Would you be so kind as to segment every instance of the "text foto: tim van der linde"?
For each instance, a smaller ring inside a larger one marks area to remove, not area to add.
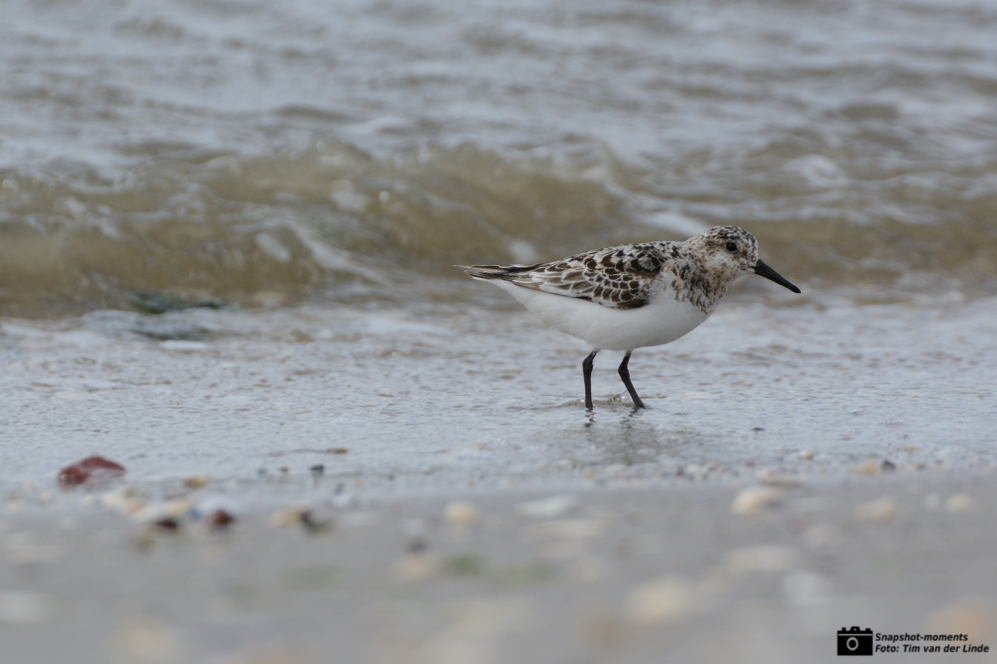
[[[876,633],[875,638],[876,642],[885,641],[889,643],[878,643],[874,646],[876,652],[894,652],[917,653],[945,652],[984,653],[989,652],[989,645],[973,645],[966,643],[948,643],[943,646],[936,644],[916,645],[909,643],[902,643],[902,651],[900,646],[891,644],[890,642],[896,642],[915,641],[920,642],[943,641],[956,641],[963,642],[968,641],[968,635],[962,634],[890,634]]]

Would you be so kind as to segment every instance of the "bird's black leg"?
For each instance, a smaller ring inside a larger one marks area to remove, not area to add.
[[[646,408],[638,395],[631,381],[628,366],[632,351],[627,351],[627,352],[620,365],[618,370],[620,376],[633,400],[634,404],[636,408]]]
[[[595,349],[588,355],[582,363],[585,389],[585,404],[587,410],[592,410],[594,409],[591,392],[591,374],[592,374],[594,358],[599,351],[599,349]]]

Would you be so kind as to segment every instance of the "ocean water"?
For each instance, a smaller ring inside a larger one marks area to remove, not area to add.
[[[0,397],[0,454],[8,483],[48,481],[60,464],[96,451],[125,461],[138,477],[169,480],[194,471],[249,482],[325,462],[330,474],[380,487],[658,477],[711,464],[745,475],[757,467],[801,467],[799,451],[814,450],[813,473],[883,456],[927,468],[992,464],[997,271],[997,3],[946,0],[690,2],[610,0],[504,2],[11,0],[0,22]],[[596,372],[597,413],[589,418],[580,405],[582,344],[542,328],[499,290],[466,279],[453,264],[548,260],[618,242],[683,238],[715,224],[740,224],[757,235],[765,261],[805,290],[799,297],[760,279],[746,279],[707,324],[673,346],[636,352],[630,370],[652,410],[632,414],[608,353]]]

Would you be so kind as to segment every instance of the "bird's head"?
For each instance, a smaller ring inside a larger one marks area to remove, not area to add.
[[[788,281],[759,259],[757,241],[752,234],[741,228],[733,226],[716,226],[688,240],[689,245],[698,251],[706,267],[728,277],[731,282],[747,274],[753,273],[773,281],[796,293],[801,293],[800,289]]]

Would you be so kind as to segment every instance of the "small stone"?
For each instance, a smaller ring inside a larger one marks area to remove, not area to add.
[[[522,517],[534,519],[553,519],[564,516],[580,504],[577,498],[569,494],[557,494],[544,499],[519,503],[515,509],[516,514]]]
[[[176,519],[172,517],[165,517],[152,522],[149,525],[154,528],[166,532],[177,532],[180,528],[180,522]]]
[[[671,576],[665,576],[648,581],[631,592],[626,601],[626,609],[629,619],[640,625],[649,625],[674,623],[688,617],[692,612],[694,605],[694,593],[689,583],[682,578]]]
[[[127,470],[122,465],[99,456],[92,456],[84,459],[62,469],[57,476],[57,481],[64,486],[74,486],[89,483],[95,484],[112,480],[125,474]]]
[[[731,504],[731,510],[734,514],[745,515],[756,515],[768,508],[778,507],[783,501],[783,491],[773,487],[748,487],[739,492]]]
[[[309,468],[311,474],[314,480],[320,479],[324,473],[325,468],[323,464],[316,464]]]
[[[165,502],[156,504],[146,505],[132,513],[132,517],[136,522],[149,524],[164,520],[173,520],[177,521],[189,513],[193,505],[192,501],[185,498],[176,498]]]
[[[459,526],[472,526],[480,520],[480,513],[476,506],[466,501],[454,501],[449,503],[445,506],[444,513],[445,518],[449,523]]]
[[[348,453],[348,449],[344,447],[337,447],[335,448],[331,448],[329,451],[330,453],[339,455],[340,454],[344,454]]]
[[[235,523],[236,519],[231,513],[223,509],[217,509],[206,517],[206,524],[213,530],[225,530]]]
[[[312,511],[307,511],[302,516],[301,522],[306,531],[312,534],[331,532],[335,529],[335,523],[330,519],[319,519]]]
[[[200,474],[187,477],[183,481],[184,487],[192,491],[203,489],[210,481],[210,476],[206,474]]]
[[[734,574],[782,572],[796,567],[800,557],[798,551],[791,547],[779,545],[758,545],[742,547],[730,551],[727,555],[727,569]]]
[[[690,464],[680,468],[675,475],[682,477],[686,477],[694,479],[702,479],[707,474],[704,468],[696,464]]]
[[[170,516],[177,518],[184,516],[193,508],[193,502],[186,498],[174,498],[163,503],[163,510]]]
[[[798,455],[801,459],[811,461],[814,457],[814,451],[807,449],[799,451]]]
[[[897,466],[893,462],[888,459],[884,459],[881,465],[881,469],[885,472],[892,471],[896,470]]]
[[[333,530],[332,520],[317,518],[310,507],[301,507],[289,508],[276,512],[269,517],[268,522],[272,527],[300,527],[313,534]]]
[[[950,513],[973,511],[975,504],[973,498],[967,494],[963,493],[953,495],[946,499],[944,503],[944,510]]]
[[[870,502],[857,505],[854,511],[854,517],[859,520],[880,523],[884,524],[890,522],[895,517],[897,509],[896,501],[891,497],[887,496]]]
[[[853,473],[860,475],[876,475],[881,474],[882,470],[881,463],[875,460],[869,460],[862,463],[853,468]]]
[[[225,513],[231,518],[231,522],[237,521],[240,511],[240,507],[238,503],[230,497],[226,495],[206,495],[191,508],[190,513],[195,519],[204,519],[209,527],[212,525],[212,521],[221,513]]]
[[[786,489],[799,487],[802,483],[798,478],[785,475],[780,475],[773,469],[768,469],[757,474],[759,483],[769,486]]]

